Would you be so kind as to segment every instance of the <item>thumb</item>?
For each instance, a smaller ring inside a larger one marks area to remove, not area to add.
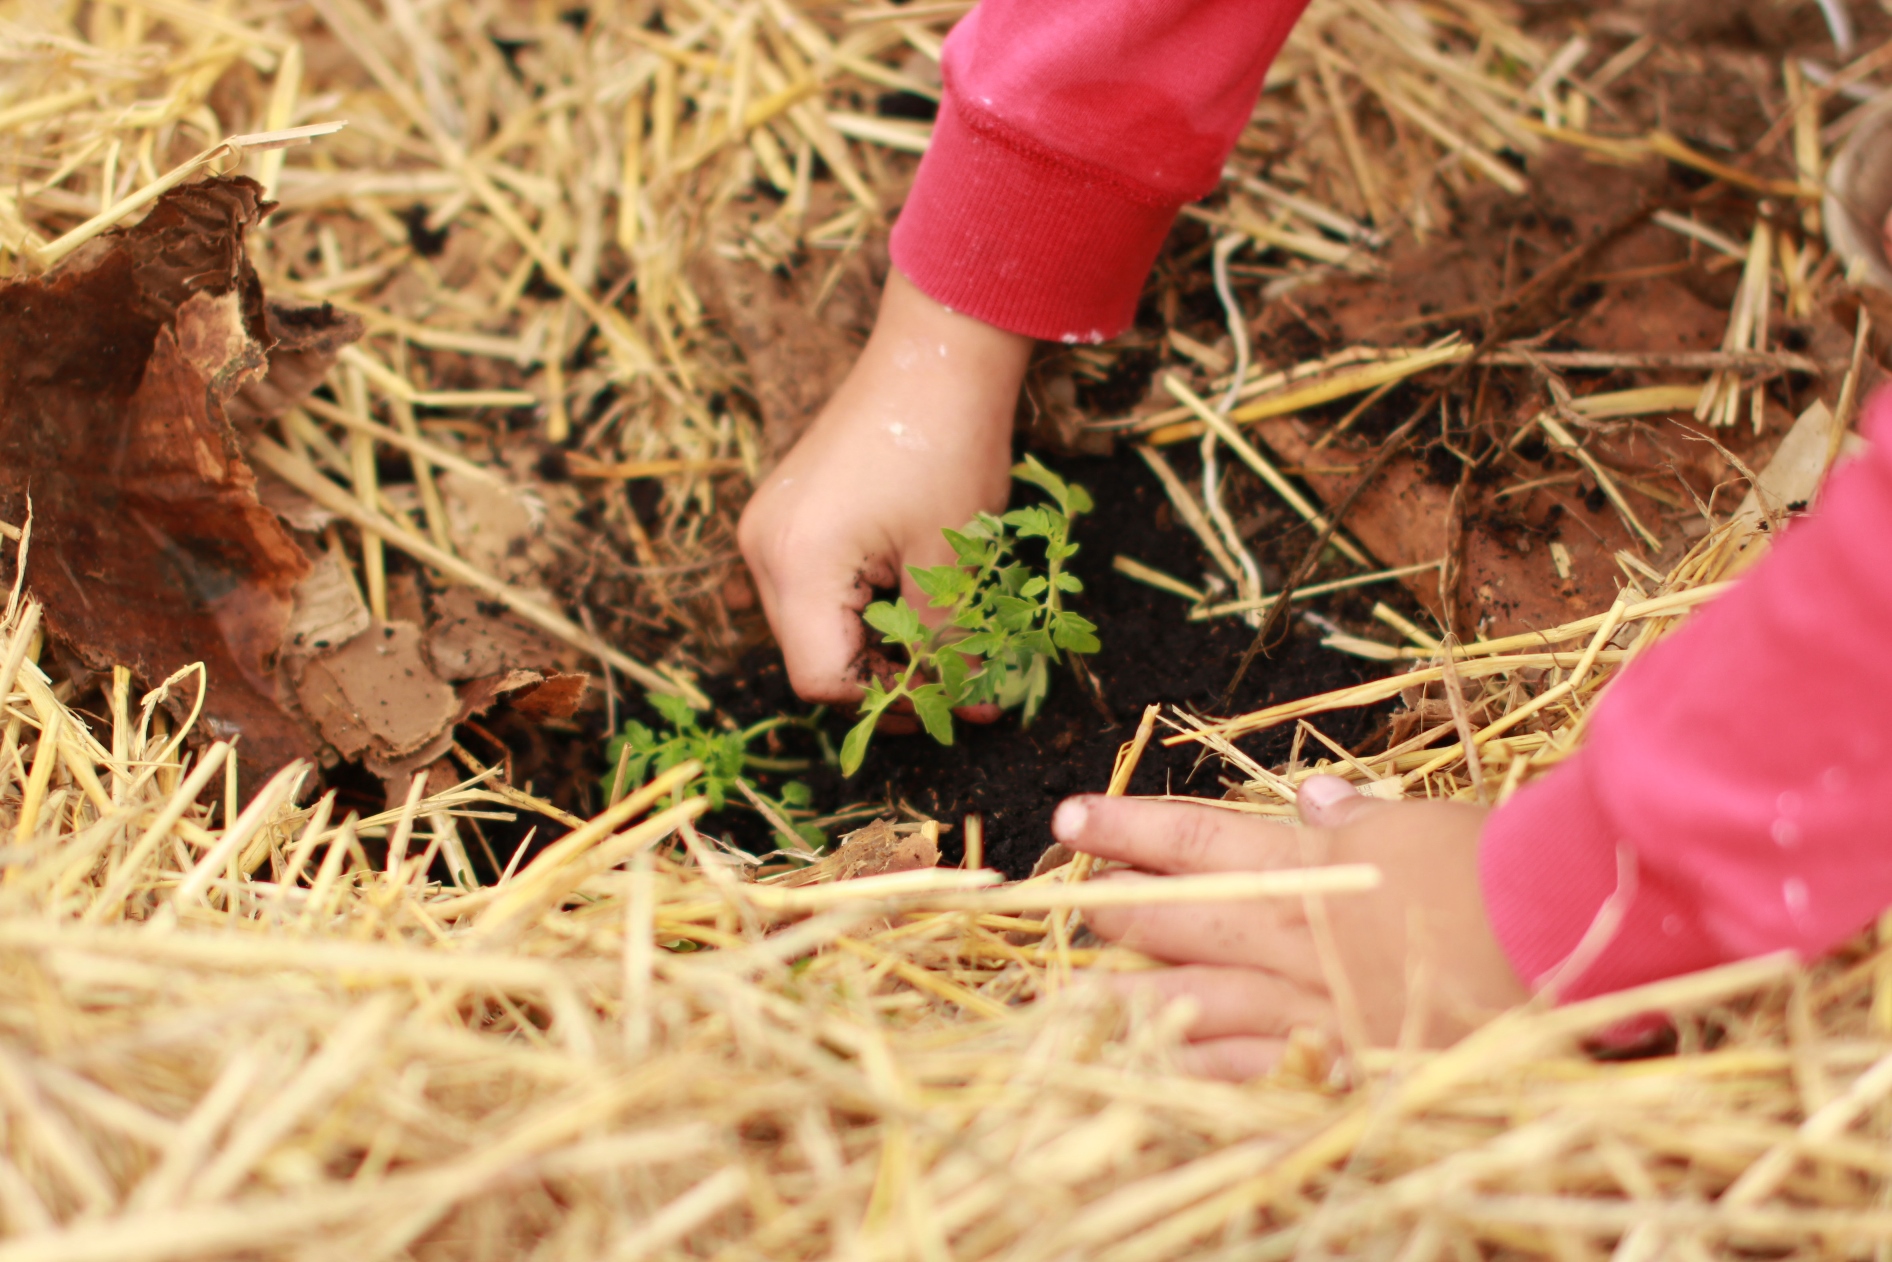
[[[1371,809],[1375,802],[1357,792],[1349,782],[1337,776],[1319,775],[1307,778],[1298,788],[1297,806],[1302,822],[1308,826],[1327,829],[1339,828],[1352,821],[1360,812]]]

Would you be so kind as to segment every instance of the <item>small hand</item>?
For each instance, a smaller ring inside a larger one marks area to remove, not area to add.
[[[1125,987],[1152,986],[1163,1001],[1189,996],[1197,1002],[1188,1060],[1197,1073],[1242,1080],[1272,1068],[1296,1025],[1344,1036],[1342,1011],[1330,991],[1326,968],[1337,964],[1367,1040],[1383,1047],[1399,1040],[1414,975],[1427,976],[1420,1040],[1442,1046],[1528,996],[1494,937],[1485,916],[1475,861],[1483,809],[1451,803],[1379,801],[1359,796],[1338,777],[1312,777],[1300,789],[1301,828],[1211,807],[1089,796],[1066,800],[1053,818],[1053,835],[1071,849],[1130,864],[1137,873],[1099,879],[1151,879],[1156,874],[1273,869],[1343,863],[1375,863],[1384,877],[1375,891],[1324,897],[1336,958],[1324,964],[1306,903],[1299,899],[1098,909],[1085,914],[1095,933],[1175,965],[1162,971],[1124,975]]]
[[[1002,511],[1008,496],[1013,416],[1032,341],[944,309],[896,272],[890,275],[874,332],[849,376],[802,439],[758,488],[740,520],[738,537],[797,694],[813,702],[848,703],[858,699],[867,671],[860,614],[875,587],[898,588],[923,618],[938,618],[905,569],[952,563],[954,556],[939,531],[963,526],[981,511]]]

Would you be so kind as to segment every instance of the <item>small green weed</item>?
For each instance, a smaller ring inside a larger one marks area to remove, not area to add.
[[[840,751],[841,772],[850,776],[861,766],[878,720],[893,704],[907,700],[930,735],[943,745],[953,743],[952,712],[956,707],[994,703],[1005,709],[1020,708],[1026,723],[1036,714],[1049,690],[1049,665],[1060,660],[1059,653],[1094,654],[1100,647],[1094,623],[1063,608],[1062,597],[1082,590],[1082,583],[1063,566],[1079,547],[1069,541],[1072,519],[1094,507],[1086,490],[1063,480],[1030,455],[1012,470],[1014,477],[1044,490],[1054,503],[1025,506],[1000,516],[982,514],[963,530],[941,532],[955,550],[957,564],[908,570],[933,607],[951,611],[937,628],[928,628],[904,598],[869,605],[862,617],[890,645],[900,645],[908,661],[890,688],[877,679],[867,685],[857,725],[848,732]],[[1044,567],[1040,571],[1020,555],[1019,544],[1027,539],[1043,539]]]
[[[607,772],[599,783],[607,801],[613,802],[652,776],[692,759],[702,762],[705,771],[678,791],[671,801],[698,794],[708,798],[711,811],[722,810],[734,795],[741,795],[741,783],[791,825],[799,837],[818,849],[827,843],[824,835],[810,824],[792,822],[792,814],[808,807],[813,797],[807,784],[793,780],[783,785],[778,798],[767,797],[743,774],[747,769],[786,770],[800,764],[751,755],[748,745],[771,730],[788,725],[813,726],[819,714],[804,720],[778,715],[744,728],[719,731],[704,729],[696,712],[681,698],[653,693],[646,698],[669,725],[669,732],[659,732],[635,720],[628,720],[606,746]]]

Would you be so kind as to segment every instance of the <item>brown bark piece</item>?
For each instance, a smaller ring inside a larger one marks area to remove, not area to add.
[[[590,677],[582,673],[552,673],[548,675],[532,670],[510,670],[500,674],[467,682],[459,686],[460,710],[454,722],[484,714],[503,699],[517,712],[534,721],[567,720],[574,714],[589,689]]]
[[[268,209],[255,183],[239,177],[182,187],[163,195],[141,223],[95,239],[47,276],[0,286],[0,516],[16,523],[34,516],[27,589],[44,604],[52,631],[95,667],[125,664],[149,682],[200,660],[209,670],[204,728],[218,737],[241,735],[248,782],[315,748],[314,734],[281,706],[271,669],[289,619],[294,589],[310,564],[275,516],[261,505],[227,410],[237,391],[264,378],[271,337],[263,292],[242,248],[243,235]]]
[[[589,689],[590,675],[582,673],[556,673],[546,676],[541,683],[518,690],[509,696],[508,701],[514,710],[532,721],[568,720],[575,714]]]
[[[433,617],[426,634],[427,652],[439,675],[453,681],[475,680],[516,669],[570,668],[572,651],[497,603],[485,599],[468,587],[453,587],[434,594],[430,601]]]
[[[298,684],[298,694],[304,709],[321,730],[325,739],[347,758],[366,753],[382,763],[392,763],[428,748],[448,732],[461,713],[461,699],[452,687],[434,673],[423,652],[420,629],[406,622],[374,625],[339,648],[309,663]]]

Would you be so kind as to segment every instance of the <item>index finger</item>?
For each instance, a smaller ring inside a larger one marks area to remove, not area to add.
[[[1105,859],[1125,862],[1145,871],[1168,874],[1296,868],[1315,861],[1304,853],[1304,844],[1314,839],[1297,828],[1214,807],[1095,795],[1066,798],[1053,817],[1052,834],[1069,848]]]

